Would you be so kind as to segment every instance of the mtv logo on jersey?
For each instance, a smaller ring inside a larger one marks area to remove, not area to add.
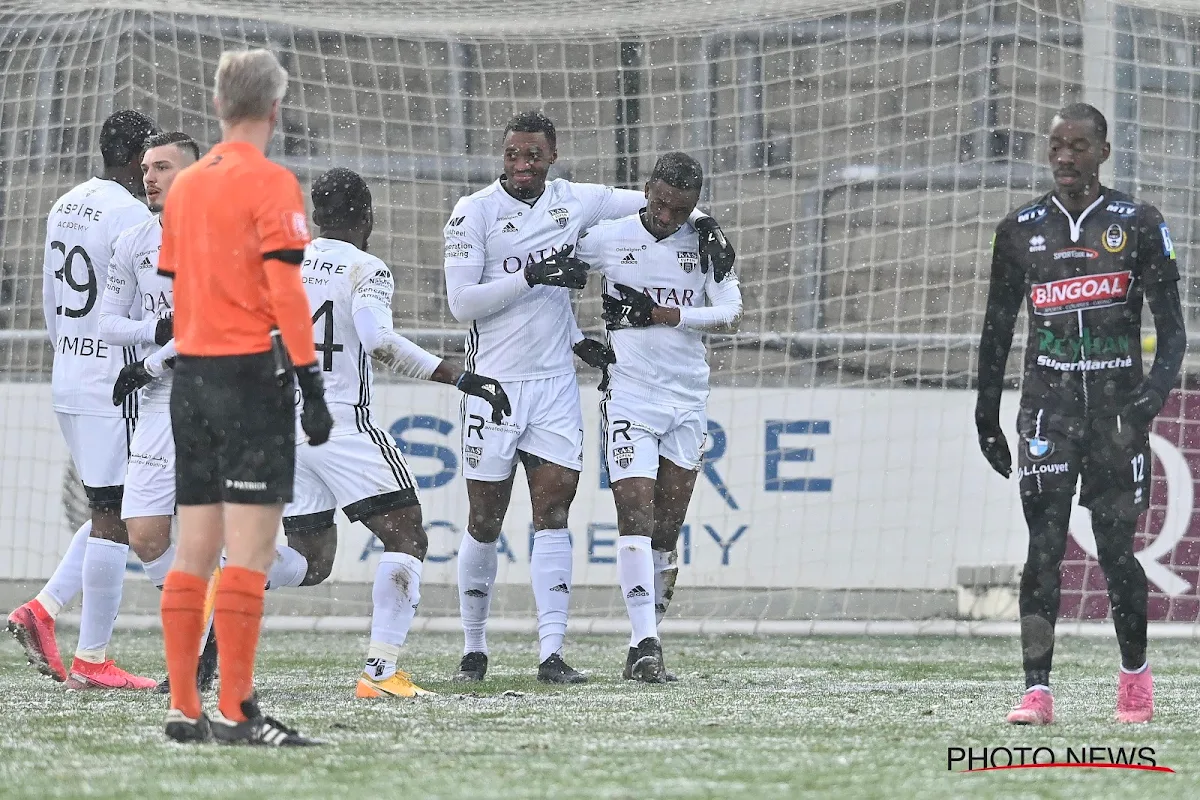
[[[548,212],[550,215],[556,222],[560,228],[565,228],[569,220],[569,212],[567,208],[553,208]]]
[[[677,251],[677,256],[679,261],[679,265],[685,273],[690,274],[699,266],[699,258],[698,253],[690,251]]]

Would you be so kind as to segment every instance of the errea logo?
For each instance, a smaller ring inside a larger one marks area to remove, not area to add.
[[[1036,252],[1042,252],[1046,250],[1046,241],[1044,236],[1040,235],[1035,235],[1029,239],[1029,247],[1028,251],[1031,253]]]

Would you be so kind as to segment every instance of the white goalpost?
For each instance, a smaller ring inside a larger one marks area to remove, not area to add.
[[[1114,153],[1102,180],[1159,206],[1172,227],[1189,321],[1197,315],[1190,253],[1200,215],[1200,1],[960,0],[728,2],[618,0],[597,6],[509,1],[348,4],[289,0],[112,0],[103,7],[67,0],[50,9],[27,0],[0,0],[0,436],[0,599],[16,604],[50,573],[84,509],[49,402],[49,350],[40,308],[44,222],[52,200],[96,169],[99,123],[115,108],[134,107],[208,145],[220,137],[209,99],[217,60],[223,49],[262,45],[276,51],[291,78],[271,156],[295,171],[304,186],[329,167],[346,166],[365,176],[377,204],[371,249],[394,269],[396,327],[433,351],[460,357],[465,330],[449,314],[442,275],[442,227],[455,201],[500,174],[500,132],[515,112],[541,107],[558,125],[560,159],[551,175],[640,189],[659,154],[683,149],[706,167],[705,204],[735,242],[746,308],[739,334],[710,338],[713,374],[708,453],[681,541],[680,578],[670,615],[682,629],[776,632],[1015,632],[1015,587],[1027,541],[1015,487],[993,474],[978,451],[972,419],[976,347],[983,315],[992,229],[1008,211],[1051,188],[1043,154],[1046,124],[1060,106],[1083,99],[1106,111]],[[1141,558],[1151,579],[1151,619],[1193,636],[1200,618],[1200,520],[1195,520],[1195,479],[1200,476],[1200,398],[1192,356],[1155,429],[1152,503],[1139,532]],[[397,438],[419,480],[431,545],[422,588],[425,626],[457,614],[454,551],[466,521],[466,489],[459,473],[457,396],[436,387],[396,381],[378,387],[377,418]],[[575,553],[574,614],[596,631],[624,618],[615,576],[615,511],[600,464],[597,374],[580,367],[586,434],[585,468],[570,521]],[[290,592],[272,608],[303,618],[274,624],[329,627],[368,613],[377,548],[366,529],[342,521],[338,561],[326,586]],[[531,533],[528,497],[519,486],[504,526],[495,614],[533,627],[528,571]],[[1085,518],[1073,522],[1062,591],[1064,628],[1107,619],[1107,598]],[[1005,412],[1012,443],[1021,335],[1010,360]],[[593,285],[577,304],[582,328],[599,331],[599,296]],[[126,608],[150,612],[158,599],[130,577]]]

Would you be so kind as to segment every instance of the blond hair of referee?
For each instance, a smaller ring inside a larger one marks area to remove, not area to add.
[[[254,695],[253,666],[260,632],[266,572],[274,556],[283,505],[291,500],[295,465],[295,385],[303,398],[301,425],[312,446],[327,441],[332,425],[315,352],[308,303],[298,270],[309,238],[302,192],[294,174],[265,158],[289,76],[268,50],[225,52],[218,63],[214,101],[223,134],[221,143],[178,176],[165,204],[159,271],[174,278],[174,331],[179,354],[171,399],[172,429],[176,447],[176,489],[180,530],[176,559],[164,585],[161,608],[171,699],[165,734],[178,741],[203,741],[211,737],[224,742],[284,746],[316,743],[259,711]],[[225,549],[227,559],[216,588],[214,615],[221,678],[218,708],[210,720],[204,713],[196,684],[199,644],[206,622],[203,611],[208,580]]]

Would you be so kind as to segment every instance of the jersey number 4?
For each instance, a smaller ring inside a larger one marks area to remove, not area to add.
[[[317,309],[312,318],[315,335],[319,321],[324,319],[323,330],[314,343],[316,351],[322,353],[322,369],[327,372],[333,370],[333,355],[344,350],[344,346],[334,342],[334,305],[332,300],[327,300]]]
[[[65,244],[59,241],[51,241],[51,249],[63,254],[63,265],[54,272],[55,280],[64,281],[72,291],[87,294],[83,306],[79,308],[71,308],[60,305],[56,307],[56,313],[71,318],[85,317],[95,306],[98,296],[98,285],[96,273],[91,259],[86,251],[80,246],[76,245],[68,251]],[[77,258],[81,259],[86,270],[87,278],[85,283],[81,283],[76,280],[74,263]]]

